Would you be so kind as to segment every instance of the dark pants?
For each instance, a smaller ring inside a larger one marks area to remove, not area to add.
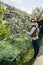
[[[35,59],[39,51],[38,40],[32,40],[32,42],[34,50],[34,57]]]

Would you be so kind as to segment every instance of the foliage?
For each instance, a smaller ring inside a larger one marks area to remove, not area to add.
[[[23,54],[26,54],[27,50],[30,48],[31,45],[31,40],[30,37],[29,37],[25,34],[22,35],[20,34],[18,35],[16,34],[16,35],[13,35],[13,37],[11,36],[6,39],[4,39],[4,40],[0,41],[0,58],[3,58],[4,56],[6,58],[12,57],[13,58],[13,57],[16,57],[16,58],[18,57],[18,58],[24,55]],[[19,56],[19,57],[18,56]]]
[[[0,4],[0,40],[1,40],[8,36],[10,32],[10,28],[7,22],[6,20],[6,24],[5,22],[4,24],[3,17],[5,11],[3,7],[4,7],[4,6]]]
[[[36,18],[37,18],[38,21],[42,19],[43,19],[43,8],[39,7],[36,7],[32,12],[31,17]]]

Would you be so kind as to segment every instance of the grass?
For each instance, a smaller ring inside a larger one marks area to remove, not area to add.
[[[23,59],[24,59],[24,64],[22,65],[33,65],[33,61],[34,62],[32,58],[34,54],[34,52],[33,48],[30,48],[30,52],[29,50],[26,55],[25,55]]]
[[[14,57],[17,58],[17,55],[18,57],[21,57],[23,55],[22,60],[20,62],[21,65],[23,63],[25,65],[25,64],[28,65],[28,62],[31,64],[32,64],[33,61],[31,61],[31,63],[29,61],[30,61],[30,59],[32,58],[34,52],[33,52],[33,48],[31,47],[31,38],[28,36],[27,35],[15,35],[12,37],[11,35],[9,38],[5,39],[4,40],[0,41],[0,59],[4,57],[4,58],[9,58],[10,57],[14,58]],[[16,62],[7,62],[7,61],[4,61],[2,65],[17,65],[17,61]],[[18,59],[18,61],[21,59]],[[23,62],[21,63],[21,62]],[[24,55],[23,54],[24,54]],[[19,55],[19,56],[18,55]],[[1,64],[0,64],[1,65]],[[19,64],[18,65],[19,65]]]
[[[33,56],[34,52],[33,48],[31,49],[29,49],[31,50],[27,52],[24,56],[21,62],[20,61],[21,64],[19,65],[33,65],[34,61],[31,59]],[[2,65],[17,65],[17,62],[13,62],[3,61]],[[1,62],[0,64],[1,65]]]

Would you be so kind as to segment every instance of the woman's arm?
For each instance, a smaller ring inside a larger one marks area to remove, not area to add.
[[[29,35],[32,35],[33,33],[36,29],[34,26],[29,33],[28,31],[25,30],[23,30],[27,32],[26,33]]]

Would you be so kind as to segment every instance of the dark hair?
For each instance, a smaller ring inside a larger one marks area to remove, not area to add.
[[[33,20],[36,22],[36,20],[34,19],[31,19],[31,23],[32,21]]]
[[[43,27],[43,19],[39,21],[38,22],[39,27],[41,24]]]

